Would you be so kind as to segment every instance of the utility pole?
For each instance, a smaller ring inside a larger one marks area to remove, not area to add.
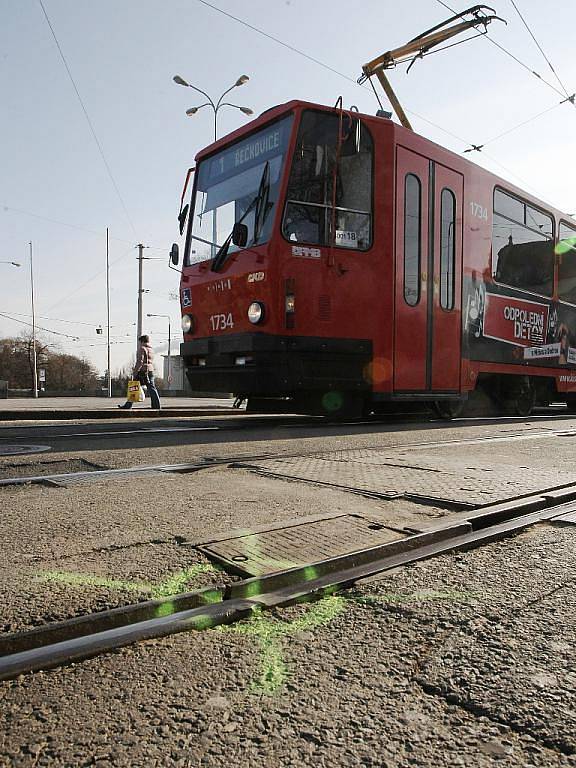
[[[33,394],[34,398],[38,398],[37,360],[36,341],[35,314],[34,276],[33,271],[33,252],[32,241],[29,242],[30,266],[31,294],[32,324],[33,363]]]
[[[111,367],[110,340],[110,275],[109,252],[109,229],[107,226],[106,231],[106,293],[107,315],[107,390],[108,388],[107,394],[108,398],[112,398]]]
[[[145,247],[141,242],[137,247],[139,251],[138,260],[138,299],[137,322],[137,343],[143,332],[143,291],[144,293],[143,284],[143,251]]]

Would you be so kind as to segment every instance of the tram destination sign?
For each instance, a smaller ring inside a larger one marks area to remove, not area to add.
[[[284,153],[287,146],[292,119],[288,118],[278,122],[236,143],[202,163],[199,184],[201,189],[211,186],[239,173],[262,164],[268,160]]]

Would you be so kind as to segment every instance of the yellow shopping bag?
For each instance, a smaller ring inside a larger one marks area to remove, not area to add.
[[[143,402],[145,398],[144,392],[139,381],[137,380],[129,380],[127,388],[127,394],[126,398],[128,402]]]

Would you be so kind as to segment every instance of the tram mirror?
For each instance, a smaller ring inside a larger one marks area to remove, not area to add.
[[[232,236],[232,242],[237,246],[242,248],[246,246],[248,239],[248,228],[245,224],[237,222],[234,225]]]
[[[177,243],[173,243],[170,253],[170,259],[173,265],[178,265],[179,261],[179,247]]]
[[[184,230],[186,220],[189,208],[189,204],[186,204],[179,214],[178,218],[180,235],[182,235]]]

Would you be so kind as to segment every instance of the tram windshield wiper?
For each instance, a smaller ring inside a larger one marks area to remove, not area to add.
[[[269,199],[270,183],[270,165],[268,160],[264,167],[257,194],[239,219],[213,259],[211,271],[216,272],[220,271],[227,259],[230,246],[233,240],[237,225],[242,224],[245,218],[255,209],[255,218],[253,243],[257,242],[270,209]]]

